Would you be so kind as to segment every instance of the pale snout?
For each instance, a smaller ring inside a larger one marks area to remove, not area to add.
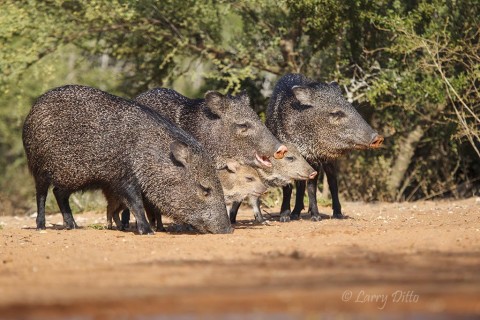
[[[274,154],[274,158],[277,159],[282,159],[284,156],[288,151],[287,147],[283,145],[281,145]]]
[[[384,140],[383,136],[379,135],[375,133],[371,142],[370,141],[369,147],[374,149],[379,148],[382,144]]]

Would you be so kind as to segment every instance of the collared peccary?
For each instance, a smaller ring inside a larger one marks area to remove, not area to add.
[[[240,164],[236,162],[230,162],[227,168],[223,169],[217,170],[224,193],[226,205],[234,202],[241,201],[250,195],[258,197],[268,189],[262,181],[257,171],[253,167]]]
[[[153,233],[144,215],[144,200],[162,212],[169,214],[175,220],[191,224],[202,232],[229,233],[233,231],[227,215],[221,186],[211,157],[195,139],[149,108],[135,102],[111,95],[100,90],[84,86],[71,85],[52,89],[37,99],[25,121],[23,131],[23,141],[29,168],[35,180],[38,210],[37,219],[37,229],[45,229],[45,201],[49,187],[53,184],[53,191],[68,229],[76,227],[68,201],[70,194],[78,190],[101,189],[104,193],[113,195],[132,210],[137,220],[137,229],[140,234]]]
[[[378,148],[383,143],[383,137],[373,130],[350,103],[343,97],[340,87],[334,82],[329,84],[313,81],[300,74],[287,74],[280,79],[274,89],[267,110],[267,117],[266,124],[273,134],[282,141],[291,143],[297,146],[303,156],[315,169],[319,170],[321,164],[327,176],[332,198],[334,218],[343,218],[338,195],[336,172],[333,162],[337,158],[354,149]],[[294,210],[290,213],[290,198],[292,189],[291,185],[283,188],[283,198],[280,221],[287,221],[291,219],[299,219],[300,212],[303,208],[303,196],[305,189],[305,182],[297,182],[297,196]],[[309,211],[314,221],[321,220],[316,202],[317,178],[308,181]]]
[[[271,166],[270,158],[281,159],[288,149],[276,139],[260,120],[258,116],[251,107],[248,95],[243,93],[236,96],[224,95],[214,91],[208,91],[205,95],[205,99],[190,99],[171,89],[161,88],[156,88],[141,94],[134,99],[140,103],[148,106],[170,120],[189,133],[196,139],[213,155],[217,169],[225,168],[227,159],[234,159],[247,165],[257,163],[267,167]]]
[[[317,173],[307,162],[302,156],[297,148],[292,144],[284,143],[289,150],[283,159],[272,159],[272,168],[258,168],[257,171],[263,182],[268,187],[282,187],[292,182],[292,180],[304,180],[316,178]],[[253,195],[249,197],[249,201],[254,211],[255,220],[260,223],[264,221],[260,208],[260,196]],[[236,223],[236,217],[242,201],[237,201],[233,203],[229,212],[231,223]]]

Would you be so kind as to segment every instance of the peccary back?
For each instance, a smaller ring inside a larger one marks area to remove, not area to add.
[[[237,96],[223,95],[214,91],[210,91],[205,94],[205,99],[190,99],[171,89],[157,88],[141,94],[134,99],[139,102],[150,107],[169,119],[197,139],[213,155],[217,169],[225,168],[227,159],[234,159],[243,163],[252,165],[256,162],[267,167],[271,165],[269,158],[282,158],[288,150],[268,130],[251,107],[248,95],[244,93]]]

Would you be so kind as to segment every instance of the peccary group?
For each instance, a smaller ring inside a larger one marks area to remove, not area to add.
[[[48,190],[51,185],[67,229],[77,228],[69,204],[69,197],[73,192],[92,189],[101,189],[107,200],[107,227],[124,229],[128,226],[129,212],[134,212],[138,234],[153,234],[152,226],[163,232],[162,215],[167,216],[180,223],[187,224],[202,233],[230,233],[241,202],[248,197],[254,208],[255,221],[264,222],[260,209],[260,195],[271,187],[283,187],[283,199],[280,221],[298,219],[303,206],[303,194],[307,182],[310,202],[309,209],[313,220],[320,220],[316,202],[317,174],[321,165],[327,177],[332,195],[334,218],[342,217],[337,188],[334,160],[351,149],[374,148],[380,146],[382,139],[343,97],[337,83],[326,84],[312,81],[299,74],[289,74],[280,79],[273,92],[267,112],[266,127],[251,107],[247,93],[232,96],[208,90],[203,99],[190,99],[171,89],[158,88],[142,93],[133,100],[124,99],[90,87],[75,85],[64,86],[48,91],[37,99],[25,121],[23,131],[23,141],[29,168],[35,180],[37,204],[37,229],[46,229],[45,202]],[[290,213],[290,200],[293,180],[297,183],[297,199],[294,210]],[[233,204],[228,215],[225,204]]]

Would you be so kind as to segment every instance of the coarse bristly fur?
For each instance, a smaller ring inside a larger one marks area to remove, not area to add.
[[[312,167],[318,171],[322,165],[327,176],[332,196],[334,211],[334,217],[342,217],[336,182],[336,172],[332,162],[339,157],[354,149],[378,148],[384,140],[367,123],[349,102],[343,96],[340,88],[337,83],[322,83],[311,80],[300,74],[287,74],[280,79],[274,89],[267,110],[266,125],[276,137],[282,141],[294,144]],[[317,177],[309,181],[309,191],[310,205],[309,209],[312,213],[312,220],[320,220],[316,200]],[[292,216],[297,219],[303,207],[304,182],[297,182],[297,200]],[[280,221],[288,221],[290,195],[285,196],[288,186],[284,188],[284,196]]]
[[[205,99],[190,99],[173,90],[164,88],[156,88],[138,95],[135,100],[150,107],[164,116],[192,135],[196,139],[207,149],[214,158],[217,169],[225,168],[227,159],[233,159],[248,165],[255,165],[256,154],[264,158],[273,158],[281,145],[280,141],[271,134],[250,106],[250,101],[247,93],[242,93],[236,96],[224,95],[214,91],[210,91],[205,94]]]
[[[202,232],[223,233],[232,232],[223,198],[223,192],[212,159],[198,142],[188,134],[148,108],[138,103],[115,96],[94,88],[74,84],[52,89],[37,99],[25,121],[23,131],[23,141],[29,167],[35,180],[38,207],[37,228],[45,229],[44,204],[48,188],[53,185],[56,198],[68,227],[76,227],[68,203],[68,197],[72,192],[89,189],[101,189],[107,194],[113,194],[130,208],[136,217],[139,234],[153,233],[145,218],[143,203],[144,198],[160,210],[176,220],[190,224]]]

